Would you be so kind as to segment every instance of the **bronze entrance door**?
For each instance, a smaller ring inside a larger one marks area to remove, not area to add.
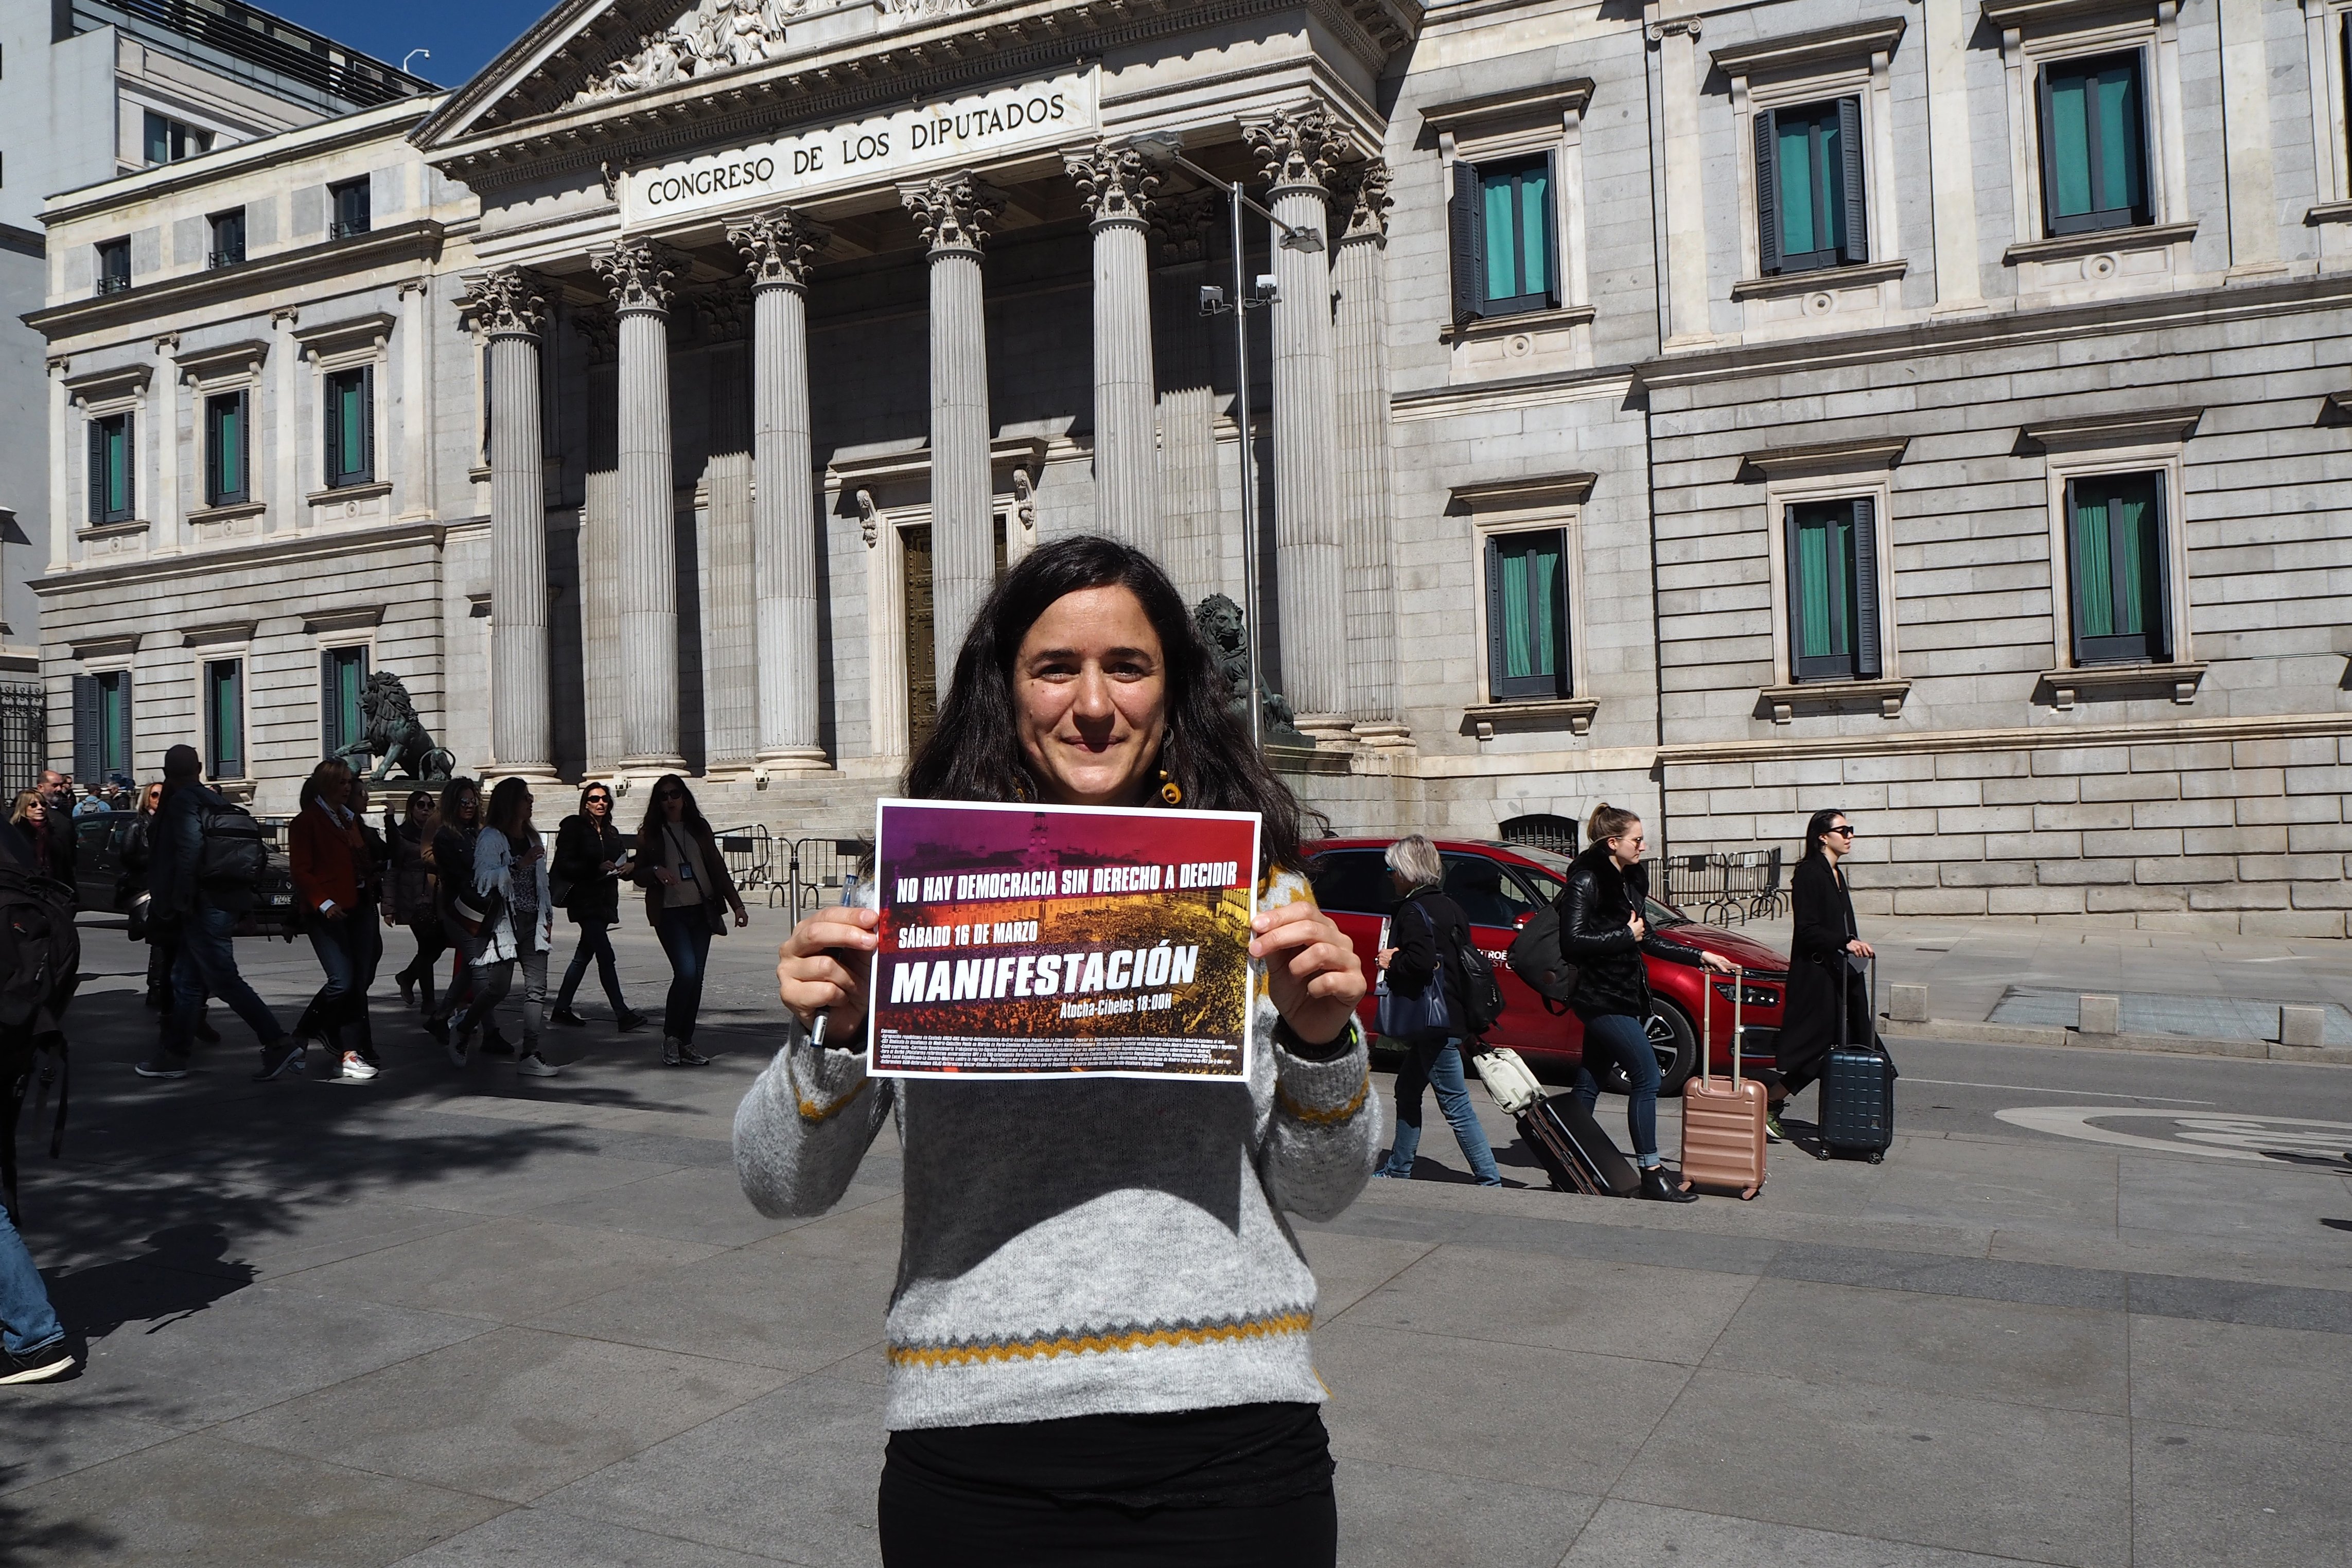
[[[933,562],[930,526],[925,523],[901,528],[903,637],[906,653],[908,727],[910,751],[920,747],[934,728],[938,703],[933,616]]]

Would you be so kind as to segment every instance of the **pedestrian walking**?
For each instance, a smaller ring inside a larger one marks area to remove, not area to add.
[[[69,871],[62,875],[58,869],[56,841],[48,828],[52,807],[41,791],[28,789],[16,793],[12,805],[9,823],[40,874],[70,883]]]
[[[1844,1019],[1856,1045],[1887,1053],[1877,1041],[1867,984],[1850,959],[1871,960],[1875,949],[1861,939],[1842,862],[1852,852],[1858,833],[1841,809],[1814,811],[1807,825],[1804,853],[1791,875],[1791,960],[1782,1028],[1768,1087],[1768,1133],[1777,1143],[1787,1137],[1779,1119],[1787,1099],[1819,1080],[1839,1039],[1841,990],[1844,990]]]
[[[43,771],[39,789],[46,809],[45,826],[48,841],[48,870],[44,873],[75,886],[79,851],[72,820],[76,800],[70,776],[51,768]]]
[[[415,946],[415,956],[394,976],[404,1006],[416,1005],[415,992],[421,988],[423,1011],[429,1016],[435,1011],[436,964],[449,946],[436,892],[433,844],[438,823],[438,804],[429,790],[416,789],[406,799],[404,816],[396,824],[387,817],[384,836],[392,859],[383,911],[385,923],[408,928]]]
[[[1646,871],[1640,862],[1646,840],[1640,817],[1603,802],[1592,811],[1587,824],[1588,848],[1578,856],[1557,902],[1563,956],[1579,967],[1578,985],[1570,1006],[1582,1024],[1583,1051],[1575,1092],[1589,1114],[1596,1104],[1600,1088],[1593,1069],[1596,1061],[1614,1061],[1624,1068],[1629,1081],[1628,1126],[1640,1172],[1639,1197],[1655,1201],[1691,1202],[1697,1199],[1664,1172],[1656,1139],[1656,1100],[1662,1078],[1645,1025],[1654,1009],[1643,957],[1644,953],[1729,974],[1735,967],[1728,959],[1660,938],[1648,928]]]
[[[1432,1088],[1479,1186],[1499,1186],[1503,1181],[1466,1085],[1464,1059],[1470,1040],[1465,1023],[1469,1014],[1456,943],[1470,941],[1465,913],[1439,889],[1444,873],[1442,859],[1430,839],[1417,833],[1394,841],[1384,857],[1400,903],[1388,925],[1392,944],[1376,954],[1391,997],[1421,997],[1435,984],[1449,1024],[1404,1040],[1407,1055],[1394,1084],[1397,1120],[1391,1154],[1373,1175],[1399,1179],[1412,1177],[1420,1139],[1423,1090]]]
[[[354,946],[354,982],[363,1020],[383,954],[383,936],[379,922],[390,865],[390,851],[387,842],[370,820],[371,790],[366,774],[354,769],[345,806],[360,835],[362,850],[356,867],[361,925],[352,934]],[[370,1057],[380,1069],[381,1061]]]
[[[127,934],[131,941],[143,941],[149,946],[144,1005],[158,1014],[159,1047],[170,1030],[173,1009],[172,972],[179,946],[180,922],[154,919],[150,878],[153,840],[163,789],[160,780],[143,787],[121,855],[121,871],[117,884],[117,905],[125,912]],[[207,1044],[218,1043],[220,1036],[200,1010],[193,1030],[194,1040]]]
[[[525,1076],[553,1077],[560,1071],[541,1053],[547,968],[551,943],[552,912],[546,847],[530,821],[533,798],[522,779],[502,779],[493,790],[484,826],[473,845],[473,895],[482,916],[481,945],[467,964],[473,993],[465,1013],[453,1024],[452,1059],[462,1067],[476,1030],[488,1031],[495,1010],[509,992],[519,968],[525,985],[523,1040],[516,1059],[518,1071]]]
[[[373,972],[368,946],[381,944],[373,928],[373,908],[364,891],[374,873],[359,819],[349,807],[353,774],[347,763],[331,758],[318,763],[299,791],[300,809],[289,830],[289,858],[298,910],[325,979],[295,1025],[294,1033],[306,1046],[315,1042],[339,1064],[340,1076],[356,1082],[373,1080],[382,1068],[369,1029],[362,969]]]
[[[57,1380],[73,1372],[75,1362],[46,1285],[18,1228],[16,1139],[24,1104],[36,1081],[43,1036],[30,1016],[16,1026],[0,1030],[0,1386]],[[77,975],[68,971],[53,981],[48,995],[23,998],[49,1012],[49,1028],[70,998]],[[16,873],[35,873],[37,866],[20,834],[0,835],[0,862]],[[28,942],[20,954],[37,961],[42,950]],[[12,980],[24,976],[21,963]]]
[[[447,1050],[455,1065],[464,1066],[467,1056],[452,1037],[449,1020],[462,1014],[471,1002],[477,977],[474,962],[485,946],[485,912],[474,899],[474,849],[481,828],[479,783],[469,777],[452,778],[442,790],[431,847],[436,905],[448,947],[456,952],[456,970],[438,1007],[426,1009],[425,1029]]]
[[[681,777],[666,773],[656,782],[636,839],[634,880],[646,890],[647,915],[674,971],[664,1013],[664,1065],[706,1066],[709,1059],[695,1051],[693,1043],[711,936],[726,933],[729,910],[738,929],[750,920],[710,828]]]
[[[580,931],[578,946],[561,983],[551,1021],[570,1027],[583,1027],[587,1020],[572,1009],[572,1001],[592,961],[619,1030],[625,1032],[644,1027],[646,1016],[627,1007],[620,983],[609,931],[618,923],[619,880],[634,872],[630,856],[613,819],[613,796],[607,785],[593,782],[583,789],[578,811],[560,823],[551,870],[551,894]]]
[[[202,761],[193,746],[171,747],[164,760],[164,794],[159,810],[149,866],[152,920],[175,922],[178,946],[173,973],[174,1008],[164,1042],[154,1057],[136,1069],[142,1077],[184,1077],[192,1037],[206,995],[221,998],[254,1031],[262,1051],[257,1081],[268,1081],[300,1068],[304,1052],[238,972],[233,942],[239,920],[256,903],[261,869],[260,841],[250,818],[201,781]]]
[[[881,1556],[887,1568],[985,1563],[1215,1563],[1223,1568],[1329,1568],[1338,1554],[1332,1464],[1310,1344],[1316,1283],[1283,1211],[1328,1220],[1358,1196],[1381,1145],[1382,1113],[1353,1011],[1366,987],[1357,957],[1300,875],[1300,806],[1252,741],[1180,595],[1157,564],[1135,548],[1096,537],[1044,544],[999,579],[971,624],[932,731],[901,786],[911,798],[1259,813],[1266,864],[1247,969],[1255,1008],[1249,1082],[1219,1085],[1111,1079],[1026,1082],[868,1079],[862,1033],[878,918],[872,892],[801,922],[782,946],[778,973],[787,1040],[736,1113],[736,1165],[753,1206],[769,1216],[819,1214],[839,1198],[883,1124],[895,1122],[904,1165],[903,1250],[887,1327],[888,1440],[877,1503]],[[808,1031],[820,1012],[829,1019],[824,1047]]]

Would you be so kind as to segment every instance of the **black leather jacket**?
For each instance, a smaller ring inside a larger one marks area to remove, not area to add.
[[[1582,1019],[1612,1012],[1644,1019],[1653,1009],[1643,954],[1695,964],[1701,960],[1698,951],[1649,934],[1637,944],[1627,923],[1637,907],[1646,907],[1646,871],[1640,865],[1622,870],[1603,844],[1580,854],[1554,906],[1559,916],[1562,954],[1579,967],[1579,983],[1571,1006]]]

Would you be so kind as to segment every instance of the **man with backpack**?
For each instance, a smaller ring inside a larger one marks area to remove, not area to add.
[[[256,1081],[268,1081],[299,1069],[303,1057],[300,1041],[289,1036],[238,971],[232,941],[240,919],[254,905],[268,857],[257,821],[201,781],[202,762],[194,747],[184,744],[172,747],[164,758],[164,792],[153,837],[149,871],[152,921],[177,921],[180,939],[173,974],[173,1009],[164,1047],[136,1070],[144,1077],[178,1078],[185,1075],[191,1038],[208,993],[227,1004],[255,1031],[263,1059]]]

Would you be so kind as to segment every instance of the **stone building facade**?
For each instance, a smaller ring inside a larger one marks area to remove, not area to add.
[[[989,577],[1045,538],[1097,528],[1153,548],[1190,596],[1249,597],[1243,474],[1261,503],[1255,611],[1267,671],[1314,745],[1278,759],[1339,827],[1475,833],[1608,800],[1643,810],[1669,854],[1791,843],[1810,808],[1838,804],[1864,821],[1864,906],[2342,934],[2352,742],[2345,603],[2351,256],[2343,8],[2331,0],[1959,0],[1601,6],[1516,0],[1235,0],[1222,5],[567,0],[461,89],[51,204],[52,246],[181,225],[234,195],[284,204],[289,243],[307,198],[362,176],[384,193],[370,235],[311,237],[251,274],[97,298],[52,276],[53,442],[68,504],[52,511],[43,657],[61,719],[84,679],[132,672],[140,764],[217,720],[217,666],[248,657],[245,778],[275,806],[333,733],[352,649],[404,675],[429,727],[471,767],[554,780],[687,768],[719,815],[798,834],[853,831],[898,772]],[[149,517],[93,523],[68,473],[93,420],[137,402],[179,439],[138,459],[174,476]],[[250,386],[254,491],[211,505],[200,412]],[[1202,288],[1253,296],[1250,311],[1250,462],[1243,463],[1233,317],[1202,315]],[[368,378],[366,463],[329,420]],[[1225,182],[1272,210],[1230,254]]]

